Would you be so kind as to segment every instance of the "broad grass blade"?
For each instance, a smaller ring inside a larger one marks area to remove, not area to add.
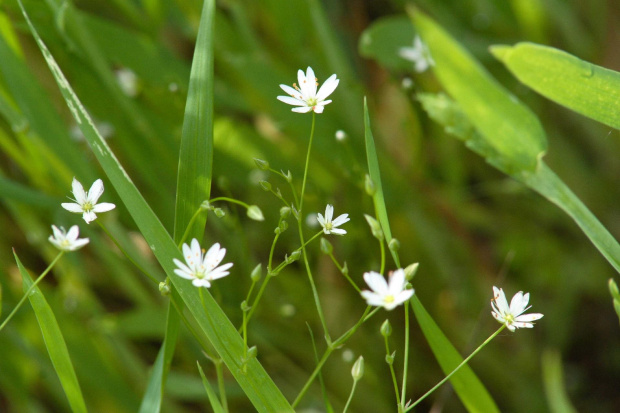
[[[73,412],[78,413],[87,412],[86,405],[82,393],[64,338],[54,314],[51,308],[37,285],[32,291],[28,297],[34,311],[51,360]],[[22,277],[24,291],[27,291],[33,283],[32,279],[14,251],[15,260]]]

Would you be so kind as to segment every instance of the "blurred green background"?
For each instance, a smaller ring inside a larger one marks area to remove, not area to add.
[[[304,211],[323,212],[326,203],[334,203],[336,214],[349,213],[348,236],[330,239],[340,260],[346,260],[352,277],[361,284],[363,271],[378,270],[379,252],[362,215],[373,212],[371,199],[364,193],[363,95],[368,98],[393,234],[400,241],[403,264],[421,263],[413,284],[420,299],[461,354],[466,355],[499,326],[490,314],[491,286],[502,286],[509,296],[520,290],[530,292],[534,311],[546,314],[535,329],[501,334],[470,363],[504,412],[567,411],[562,403],[562,387],[577,411],[610,412],[620,411],[620,328],[606,285],[615,272],[570,219],[544,199],[491,167],[426,117],[414,92],[441,90],[432,73],[414,74],[413,64],[398,58],[398,48],[412,45],[414,31],[399,0],[250,0],[217,1],[215,60],[215,144],[213,196],[231,196],[261,207],[267,220],[261,223],[249,220],[244,211],[228,206],[225,219],[209,215],[205,243],[221,242],[236,267],[210,290],[236,325],[241,321],[240,305],[250,285],[249,273],[257,263],[266,263],[281,204],[257,184],[265,178],[288,195],[287,182],[255,169],[252,157],[268,160],[274,169],[290,170],[300,186],[311,117],[290,112],[290,107],[276,100],[280,83],[293,84],[298,69],[312,66],[320,82],[335,72],[341,81],[323,115],[319,115]],[[128,262],[102,231],[61,209],[74,175],[88,186],[103,173],[79,134],[14,0],[0,1],[0,229],[0,277],[3,318],[22,296],[21,279],[13,260],[12,247],[32,273],[40,273],[57,253],[49,243],[50,225],[78,225],[91,242],[85,250],[65,256],[41,287],[60,322],[90,411],[134,412],[138,407],[163,335],[167,300]],[[178,151],[190,66],[202,2],[198,0],[81,0],[72,5],[60,0],[23,1],[38,30],[91,116],[109,133],[108,142],[164,225],[172,231]],[[532,108],[541,120],[550,141],[546,161],[617,238],[620,234],[620,214],[617,210],[620,134],[548,101],[518,83],[487,51],[489,45],[532,41],[556,47],[604,67],[620,71],[620,4],[614,1],[540,0],[425,0],[416,2],[477,57],[498,80]],[[320,329],[306,276],[300,265],[292,265],[272,281],[250,327],[250,343],[258,345],[260,361],[289,399],[294,398],[315,365],[307,322],[320,341]],[[57,412],[69,409],[28,304],[0,335],[0,412]],[[386,316],[393,322],[397,366],[402,365],[403,312],[381,312],[328,361],[323,375],[335,410],[341,411],[350,390],[352,361],[363,354],[367,369],[350,411],[393,412],[394,398],[379,329]],[[210,379],[216,374],[190,335],[183,330],[170,375],[163,412],[206,411],[208,403],[194,362],[200,359]],[[342,333],[356,321],[366,305],[315,243],[308,249],[331,332]],[[443,377],[415,321],[411,339],[408,397],[415,399]],[[142,252],[143,264],[161,276],[153,256],[109,184],[102,200],[116,203],[118,208],[100,219],[129,248]],[[465,411],[457,397],[445,386],[416,411]],[[226,376],[232,412],[253,411],[230,375]],[[275,252],[279,260],[299,245],[293,228],[285,233]],[[117,79],[127,68],[137,75],[136,91],[121,90]],[[319,386],[315,386],[301,407],[323,409]],[[396,35],[383,36],[385,26],[403,25]],[[335,140],[337,129],[348,133],[345,142]],[[402,87],[404,78],[413,79],[414,88]]]

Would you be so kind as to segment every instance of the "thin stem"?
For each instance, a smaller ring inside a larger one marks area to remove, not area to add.
[[[219,391],[220,395],[220,399],[224,412],[228,412],[228,406],[225,388],[224,382],[223,371],[223,366],[220,358],[215,364]]]
[[[129,254],[121,245],[118,241],[108,230],[101,222],[101,220],[96,220],[97,223],[108,236],[125,256],[130,262],[151,280],[155,283],[159,284],[160,281],[158,280],[132,258]]]
[[[302,212],[305,190],[306,182],[311,150],[313,141],[315,126],[315,121],[316,115],[314,111],[312,114],[312,121],[311,132],[308,147],[306,158],[304,173],[302,184],[302,189],[300,198],[299,203],[299,209],[300,217]]]
[[[397,380],[395,372],[393,365],[393,358],[392,360],[389,347],[389,341],[387,336],[384,336],[384,339],[386,351],[386,361],[388,361],[391,376],[397,402],[397,406],[401,404],[401,401],[399,393]]]
[[[380,245],[381,257],[381,263],[380,274],[384,275],[386,261],[386,257],[384,241],[385,240],[381,239],[379,241]]]
[[[250,207],[250,205],[242,201],[237,200],[232,198],[226,197],[218,197],[210,200],[209,201],[209,202],[226,201],[230,203],[232,203],[240,205],[246,208],[246,209]]]
[[[178,248],[180,249],[183,244],[186,240],[195,221],[200,214],[204,211],[206,211],[204,210],[201,205],[193,215],[188,224],[183,235],[180,240],[178,244]]]
[[[406,301],[404,305],[405,317],[405,341],[404,354],[403,373],[401,393],[401,406],[404,410],[406,390],[407,380],[408,365],[409,357],[409,338],[410,334],[409,311],[409,301]]]
[[[472,358],[485,346],[502,331],[507,327],[503,324],[499,329],[488,338],[473,352],[465,359],[448,375],[436,385],[427,392],[405,410],[408,411],[412,409],[422,401],[429,395],[442,385],[448,380],[462,367],[468,363],[471,358]]]
[[[321,359],[318,363],[313,372],[296,398],[292,404],[292,407],[295,408],[301,400],[308,390],[314,379],[318,374],[329,357],[334,350],[334,348],[330,344],[327,348]]]
[[[351,402],[356,388],[357,382],[357,380],[354,380],[352,388],[348,399],[343,410],[343,413],[347,413],[346,412]]]
[[[362,291],[361,290],[357,285],[350,277],[348,273],[348,269],[345,273],[344,266],[340,265],[337,261],[337,260],[333,254],[333,252],[330,252],[329,255],[332,260],[338,269],[349,282],[358,293]]]
[[[49,265],[34,282],[27,290],[16,306],[2,323],[0,326],[0,332],[16,313],[23,304],[29,295],[40,282],[44,278],[63,255],[64,255],[65,251],[60,251],[60,252]]]

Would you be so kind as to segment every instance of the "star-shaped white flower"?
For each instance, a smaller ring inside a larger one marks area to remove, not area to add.
[[[414,293],[414,289],[406,289],[407,283],[403,269],[399,269],[390,273],[388,283],[381,274],[373,271],[364,273],[364,279],[372,291],[365,290],[361,292],[362,297],[366,299],[368,305],[375,306],[381,306],[388,310],[392,310],[412,297]]]
[[[200,246],[198,240],[194,238],[191,242],[191,248],[187,244],[183,244],[182,249],[186,264],[175,258],[173,261],[178,268],[174,270],[175,274],[183,278],[191,280],[193,285],[197,287],[204,287],[209,288],[211,285],[211,281],[224,277],[230,273],[227,270],[233,266],[233,262],[218,266],[226,254],[226,248],[220,248],[220,244],[216,243],[203,255],[203,251]]]
[[[419,36],[416,35],[413,42],[413,47],[404,47],[399,49],[399,55],[404,59],[414,62],[414,67],[416,72],[421,73],[427,70],[429,67],[434,66],[435,63],[431,56],[427,46],[422,41]]]
[[[53,235],[48,238],[50,242],[56,246],[60,250],[68,252],[78,250],[90,242],[88,238],[79,239],[79,228],[76,224],[70,228],[67,233],[63,227],[58,228],[52,224]]]
[[[115,205],[111,203],[96,203],[105,190],[101,179],[97,179],[92,185],[87,194],[78,180],[74,178],[72,184],[73,192],[75,203],[62,203],[61,206],[68,211],[75,213],[82,213],[84,221],[88,224],[97,218],[96,213],[100,213],[109,211],[115,208]]]
[[[311,67],[308,67],[305,75],[301,68],[298,72],[298,79],[299,85],[293,83],[293,87],[281,84],[280,86],[289,96],[278,96],[277,99],[285,103],[298,107],[292,109],[293,112],[304,113],[312,111],[316,113],[323,113],[324,106],[332,102],[331,100],[324,100],[337,88],[339,81],[335,73],[328,78],[317,92],[318,81]]]
[[[339,226],[349,221],[348,214],[342,214],[332,221],[333,215],[333,205],[327,204],[325,212],[325,217],[319,213],[317,215],[317,219],[319,223],[323,228],[323,232],[328,235],[332,233],[339,235],[343,235],[347,233],[344,229],[336,228]]]
[[[521,291],[514,295],[509,307],[505,295],[501,288],[499,289],[493,286],[494,297],[491,303],[493,309],[492,314],[495,319],[506,326],[509,330],[514,332],[516,328],[533,328],[534,324],[531,322],[542,318],[543,314],[538,313],[522,314],[532,306],[527,306],[529,301],[529,293],[525,294]]]

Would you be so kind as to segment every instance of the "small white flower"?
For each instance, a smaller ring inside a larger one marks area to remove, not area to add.
[[[343,235],[347,233],[346,231],[337,227],[349,221],[348,214],[342,214],[332,221],[333,215],[333,205],[327,204],[325,212],[325,217],[319,213],[317,215],[317,219],[319,223],[323,228],[323,232],[328,235],[332,233],[339,235]]]
[[[277,99],[285,103],[299,107],[291,109],[293,112],[304,113],[312,111],[316,113],[323,113],[324,106],[332,102],[331,100],[324,100],[337,88],[339,81],[335,73],[328,78],[317,92],[318,81],[311,67],[308,67],[305,75],[302,70],[298,70],[298,79],[299,85],[293,83],[293,87],[281,84],[280,86],[289,96],[278,96]]]
[[[115,71],[116,78],[119,85],[122,90],[127,96],[132,97],[136,97],[138,93],[139,85],[138,77],[131,69],[125,68],[120,68]]]
[[[514,295],[509,306],[507,302],[506,297],[502,289],[499,289],[493,286],[494,297],[491,302],[493,310],[492,314],[495,319],[506,326],[509,330],[514,332],[516,328],[531,328],[534,326],[532,322],[542,318],[543,314],[538,313],[522,314],[532,306],[527,306],[529,299],[529,293],[525,294],[521,291]]]
[[[337,130],[335,133],[335,137],[337,141],[342,142],[344,142],[347,138],[348,136],[346,132],[342,130]]]
[[[65,209],[74,213],[82,213],[84,221],[88,224],[97,218],[96,213],[100,213],[109,211],[115,208],[115,205],[111,203],[97,203],[98,200],[103,193],[104,189],[103,183],[101,179],[97,179],[92,185],[87,194],[84,190],[82,185],[78,180],[74,178],[72,184],[73,192],[75,203],[62,203],[61,206]]]
[[[361,294],[366,300],[368,305],[377,306],[381,306],[388,310],[392,310],[412,297],[414,293],[414,289],[406,289],[407,284],[404,271],[401,268],[389,274],[389,284],[381,274],[373,271],[364,273],[364,279],[372,291],[362,291]]]
[[[421,73],[427,70],[429,67],[434,66],[435,63],[431,56],[427,46],[422,41],[419,36],[416,35],[413,42],[413,47],[404,47],[399,49],[399,54],[403,59],[408,60],[414,62],[414,67],[416,72]]]
[[[220,248],[220,244],[216,243],[203,255],[203,251],[200,246],[198,240],[194,238],[191,242],[191,248],[187,244],[183,244],[182,249],[186,264],[175,258],[173,261],[178,268],[174,270],[175,274],[183,278],[192,280],[192,284],[197,287],[204,287],[209,288],[211,285],[211,281],[224,277],[230,273],[226,271],[234,265],[230,263],[218,266],[226,254],[226,248]]]
[[[53,235],[48,238],[50,242],[56,246],[60,250],[69,252],[70,251],[76,251],[84,246],[90,242],[88,238],[79,239],[79,229],[77,225],[71,227],[67,233],[63,227],[58,228],[52,224]]]

